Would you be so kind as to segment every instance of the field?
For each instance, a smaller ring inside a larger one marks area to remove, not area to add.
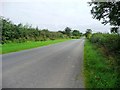
[[[7,53],[19,51],[27,49],[34,48],[42,46],[44,46],[57,43],[62,42],[69,40],[71,39],[60,39],[58,40],[54,40],[42,41],[32,42],[32,41],[21,43],[9,43],[1,45],[0,49],[2,49],[0,53],[4,54]]]

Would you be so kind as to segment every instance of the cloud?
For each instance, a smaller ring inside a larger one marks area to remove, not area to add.
[[[3,5],[4,12],[4,16],[11,19],[14,23],[21,23],[26,24],[26,23],[34,25],[32,26],[37,26],[40,28],[47,28],[54,31],[61,30],[62,30],[67,26],[68,26],[74,29],[78,29],[82,31],[83,32],[85,32],[87,28],[91,28],[95,30],[93,31],[97,31],[99,30],[103,32],[105,32],[109,30],[109,25],[107,26],[103,26],[99,21],[92,19],[92,15],[90,13],[90,9],[91,9],[86,2],[90,0],[23,0],[4,0]]]

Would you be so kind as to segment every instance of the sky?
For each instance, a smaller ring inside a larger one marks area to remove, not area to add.
[[[110,30],[110,25],[106,25],[104,26],[100,21],[93,19],[91,13],[90,14],[91,7],[86,3],[91,0],[2,0],[2,1],[0,0],[0,15],[4,16],[5,18],[9,18],[13,23],[18,24],[20,23],[32,25],[34,27],[38,26],[40,30],[41,29],[50,29],[48,30],[53,31],[63,30],[66,28],[64,27],[69,27],[73,30],[75,29],[79,30],[79,31],[84,33],[86,30],[87,29],[92,29],[93,32],[109,32]]]

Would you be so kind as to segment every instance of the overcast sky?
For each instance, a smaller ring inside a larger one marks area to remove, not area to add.
[[[97,20],[93,19],[92,18],[92,14],[91,16],[90,11],[91,7],[86,3],[91,0],[22,0],[4,0],[0,2],[0,14],[5,17],[10,19],[12,22],[17,24],[19,23],[28,24],[33,26],[37,26],[41,29],[48,29],[51,31],[65,30],[64,29],[65,27],[69,27],[72,29],[77,29],[81,31],[82,32],[84,32],[89,28],[93,30],[93,32],[109,32],[110,26],[108,25],[105,26],[101,24],[101,22]],[[2,10],[1,8],[2,6]]]

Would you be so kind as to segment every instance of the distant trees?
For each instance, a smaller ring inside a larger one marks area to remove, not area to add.
[[[10,19],[6,19],[2,17],[0,17],[2,24],[2,38],[1,42],[2,44],[12,42],[19,42],[17,43],[28,41],[39,41],[52,40],[57,39],[68,38],[66,37],[61,33],[59,32],[53,32],[46,30],[48,29],[39,30],[38,27],[34,28],[28,25],[24,25],[20,24],[16,25],[14,24],[10,21],[8,20]]]
[[[92,30],[91,29],[87,29],[85,35],[88,39],[92,36]]]
[[[82,35],[83,34],[79,32],[81,31],[75,30],[73,30],[72,33],[72,38],[80,38]]]
[[[67,35],[69,38],[78,39],[82,36],[82,33],[78,30],[72,30],[71,28],[67,27],[63,30],[65,31],[57,31],[60,32],[63,34]]]
[[[79,31],[77,30],[73,30],[72,35],[75,36],[80,36],[81,35]]]
[[[65,34],[69,36],[70,37],[71,36],[71,32],[72,30],[68,27],[66,27],[65,30]]]
[[[13,24],[10,20],[3,17],[0,17],[0,19],[2,23],[2,36],[1,40],[2,38],[1,42],[2,44],[7,43],[14,42],[21,43],[19,42],[34,41],[41,41],[52,40],[59,39],[68,38],[72,38],[72,36],[75,36],[75,38],[79,38],[77,36],[81,37],[80,36],[79,30],[78,32],[77,30],[72,32],[72,30],[68,27],[65,28],[64,31],[53,32],[48,30],[48,29],[39,30],[38,27],[34,28],[32,26],[26,25],[21,24],[21,23],[17,25]]]

